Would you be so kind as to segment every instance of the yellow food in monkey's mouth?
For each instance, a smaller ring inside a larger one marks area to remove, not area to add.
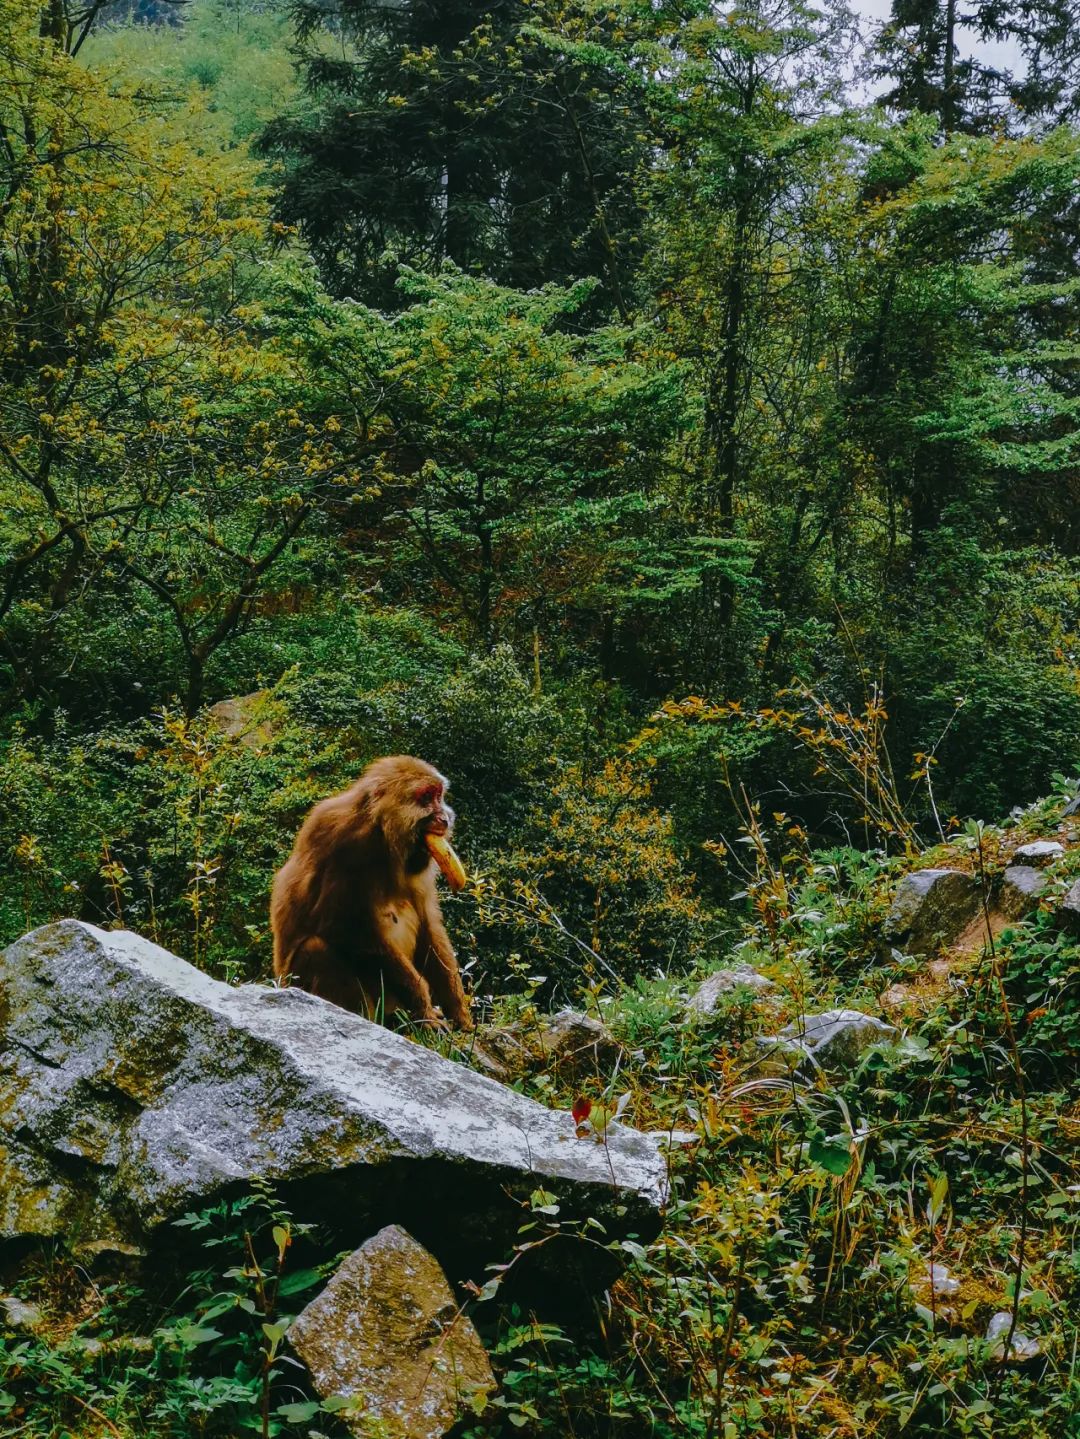
[[[459,857],[449,842],[444,836],[427,833],[425,837],[426,846],[451,888],[456,892],[464,888],[467,882],[466,872]]]

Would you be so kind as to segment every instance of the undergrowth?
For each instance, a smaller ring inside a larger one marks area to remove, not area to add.
[[[661,1235],[650,1242],[621,1241],[622,1277],[594,1311],[569,1321],[525,1309],[501,1282],[517,1260],[513,1253],[462,1297],[492,1357],[500,1387],[485,1400],[477,1394],[461,1429],[466,1439],[569,1435],[584,1439],[748,1439],[752,1437],[1072,1439],[1080,1433],[1080,1100],[1080,946],[1055,912],[1080,856],[1059,795],[995,829],[970,824],[923,857],[880,849],[814,848],[799,824],[745,805],[739,866],[745,917],[727,956],[769,978],[769,991],[735,987],[710,1015],[684,1009],[692,978],[672,970],[621,982],[582,954],[577,1004],[602,1020],[622,1048],[617,1066],[586,1076],[551,1065],[524,1071],[512,1082],[538,1099],[582,1116],[581,1142],[601,1144],[614,1117],[670,1136],[672,1199]],[[7,1432],[39,1439],[108,1433],[124,1439],[236,1435],[379,1434],[339,1400],[312,1395],[283,1338],[289,1321],[334,1267],[336,1256],[266,1191],[182,1220],[174,1249],[185,1257],[174,1271],[102,1277],[62,1251],[11,1267],[6,1281],[44,1313],[35,1333],[13,1327],[0,1340],[0,1411]],[[989,926],[976,944],[926,960],[885,945],[881,928],[897,878],[930,859],[972,872],[989,910],[1015,844],[1049,832],[1062,837],[1067,852],[1049,871],[1043,905],[1024,921]],[[869,1049],[855,1067],[800,1076],[762,1071],[758,1038],[804,1013],[850,1005],[896,1024],[898,1042]],[[538,1024],[548,982],[526,953],[508,958],[507,994],[494,1001],[496,1023]],[[553,1197],[538,1189],[522,1222],[518,1255],[567,1225]],[[1005,1362],[1001,1340],[986,1337],[995,1314],[1027,1345]],[[476,1060],[473,1048],[444,1035],[425,1039],[461,1062]],[[614,1243],[593,1227],[589,1242]]]

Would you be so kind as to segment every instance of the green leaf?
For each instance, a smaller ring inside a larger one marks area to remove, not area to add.
[[[930,1196],[926,1211],[929,1224],[933,1227],[940,1221],[943,1212],[948,1191],[948,1180],[946,1175],[943,1173],[936,1176],[930,1185]]]
[[[357,1409],[358,1400],[340,1395],[331,1395],[320,1405],[323,1412],[334,1414],[346,1409]]]
[[[277,1291],[279,1296],[283,1297],[295,1294],[310,1288],[319,1283],[323,1277],[318,1269],[310,1268],[297,1271],[285,1276],[282,1280]]]
[[[808,1152],[811,1161],[834,1175],[842,1176],[847,1173],[851,1163],[850,1147],[845,1143],[814,1140],[809,1143]]]
[[[210,1342],[221,1337],[221,1332],[212,1327],[193,1324],[181,1324],[167,1331],[169,1337],[175,1342],[191,1347]]]
[[[298,1402],[279,1406],[274,1412],[289,1424],[300,1424],[307,1423],[322,1411],[322,1406],[317,1402]]]

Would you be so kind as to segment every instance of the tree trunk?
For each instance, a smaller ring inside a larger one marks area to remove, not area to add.
[[[946,134],[950,134],[955,130],[958,120],[958,99],[955,88],[955,35],[957,19],[956,12],[956,0],[946,0],[946,9],[943,66],[943,80],[941,114],[941,121]]]

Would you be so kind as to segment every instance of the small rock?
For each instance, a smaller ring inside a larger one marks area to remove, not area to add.
[[[264,688],[246,695],[225,699],[209,707],[208,713],[217,727],[226,735],[237,740],[243,747],[251,749],[263,749],[280,733],[281,725],[271,717],[267,701],[270,692]]]
[[[74,1355],[80,1363],[88,1365],[96,1362],[107,1354],[111,1348],[104,1340],[94,1337],[76,1336],[71,1342],[71,1347]]]
[[[119,1335],[103,1339],[98,1337],[74,1336],[69,1342],[68,1349],[74,1362],[82,1366],[89,1366],[104,1358],[114,1359],[122,1358],[129,1362],[139,1362],[153,1355],[155,1348],[154,1341],[147,1336],[135,1335]]]
[[[939,868],[918,871],[904,876],[898,886],[885,923],[884,934],[886,941],[900,941],[907,952],[914,954],[929,952],[957,938],[980,910],[979,886],[970,874],[956,869]]]
[[[646,1131],[655,1140],[662,1151],[668,1152],[698,1142],[702,1136],[696,1131],[673,1129],[674,1130]]]
[[[132,1354],[152,1354],[155,1349],[154,1341],[149,1337],[144,1335],[125,1335],[117,1338],[114,1343],[114,1348],[121,1349]]]
[[[0,1329],[25,1333],[35,1333],[41,1329],[44,1324],[44,1315],[38,1306],[10,1295],[0,1295]]]
[[[1005,1342],[1012,1324],[1012,1314],[1008,1311],[999,1311],[991,1318],[986,1333],[986,1340],[995,1346],[991,1353],[992,1360],[997,1363],[1022,1363],[1038,1358],[1042,1352],[1037,1340],[1024,1334],[1018,1327],[1014,1332],[1008,1354],[1005,1353]]]
[[[1080,879],[1077,879],[1069,889],[1057,912],[1057,921],[1061,927],[1066,929],[1075,934],[1080,933]]]
[[[73,1251],[81,1260],[106,1269],[114,1275],[118,1272],[137,1273],[148,1252],[146,1248],[114,1239],[77,1242],[72,1245]]]
[[[468,1035],[466,1043],[458,1048],[457,1052],[463,1055],[471,1067],[501,1083],[510,1081],[528,1069],[527,1055],[523,1060],[519,1049],[516,1063],[508,1062],[507,1057],[499,1057],[500,1050],[504,1048],[501,1031],[493,1027],[488,1027],[482,1033],[475,1031]]]
[[[311,1374],[316,1391],[323,1399],[336,1396],[363,1401],[363,1413],[346,1422],[356,1435],[369,1435],[375,1427],[396,1439],[441,1439],[462,1416],[471,1393],[496,1387],[486,1353],[471,1321],[459,1310],[446,1278],[434,1258],[402,1229],[393,1224],[381,1230],[346,1259],[321,1294],[305,1308],[288,1330],[288,1340]]]
[[[566,1008],[551,1016],[538,1016],[531,1021],[485,1028],[470,1038],[466,1048],[473,1063],[500,1080],[512,1079],[541,1068],[553,1068],[562,1078],[572,1080],[597,1075],[606,1076],[616,1067],[622,1052],[621,1046],[598,1019]]]
[[[935,1263],[928,1266],[928,1270],[931,1286],[935,1294],[939,1295],[948,1296],[956,1294],[960,1288],[960,1282],[951,1276],[946,1266]]]
[[[768,1051],[764,1058],[777,1058],[804,1071],[849,1069],[856,1065],[865,1051],[875,1045],[895,1039],[900,1031],[883,1021],[859,1011],[847,1009],[835,1009],[816,1014],[808,1014],[784,1028],[775,1037],[758,1039],[758,1044]]]
[[[617,1063],[621,1053],[621,1046],[598,1019],[570,1009],[564,1009],[542,1021],[539,1038],[546,1058],[565,1075],[598,1074],[609,1070]]]
[[[902,1009],[916,1000],[916,991],[911,987],[897,982],[884,990],[879,997],[882,1007],[887,1010]]]
[[[775,988],[772,981],[748,965],[741,964],[734,967],[717,970],[703,981],[689,997],[683,1013],[688,1017],[699,1015],[710,1015],[716,1012],[721,999],[741,989],[748,989],[763,993]]]
[[[1031,866],[1011,865],[1005,870],[998,899],[998,906],[1007,919],[1021,919],[1037,906],[1039,899],[1047,885],[1047,877],[1044,872]]]
[[[1065,854],[1064,846],[1056,841],[1040,840],[1027,843],[1018,847],[1013,853],[1013,861],[1022,865],[1043,866],[1048,865]]]

